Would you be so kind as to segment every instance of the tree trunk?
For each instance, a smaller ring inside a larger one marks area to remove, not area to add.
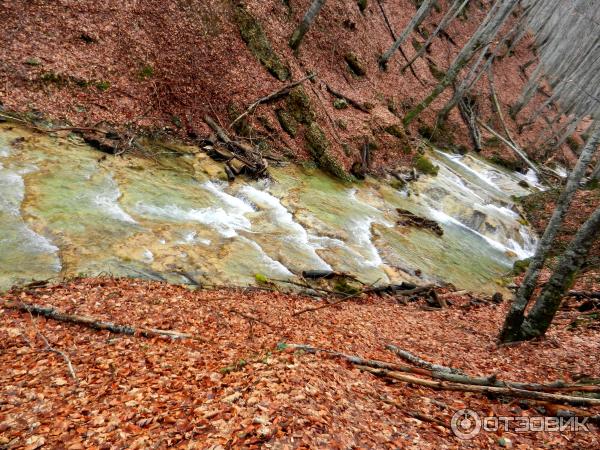
[[[289,45],[294,51],[298,50],[300,46],[305,34],[309,31],[309,29],[319,13],[326,0],[314,0],[306,13],[303,18],[301,22],[292,35],[290,39]]]
[[[591,175],[591,179],[594,180],[600,180],[600,157]]]
[[[415,28],[419,26],[428,14],[430,10],[435,3],[435,0],[424,0],[417,12],[403,31],[393,44],[379,59],[380,69],[385,70],[390,59],[393,55],[400,47],[404,43],[406,39]]]
[[[532,308],[521,328],[521,339],[531,339],[545,334],[560,306],[562,298],[570,287],[577,273],[583,265],[593,243],[600,235],[600,207],[598,207],[580,228],[562,256],[556,269]]]
[[[452,63],[445,76],[435,88],[430,95],[408,112],[403,121],[405,126],[409,124],[441,94],[448,86],[452,85],[459,73],[472,57],[475,52],[481,47],[487,45],[495,36],[511,12],[519,2],[519,0],[505,0],[501,2],[496,2],[486,17],[484,21],[462,49]]]
[[[519,339],[519,335],[524,318],[524,313],[533,293],[541,270],[558,231],[568,210],[574,195],[580,185],[581,181],[600,142],[600,122],[595,122],[593,133],[586,144],[575,167],[570,174],[567,183],[558,200],[554,212],[538,245],[536,252],[531,261],[522,283],[516,294],[500,334],[500,341],[505,342],[511,342]]]

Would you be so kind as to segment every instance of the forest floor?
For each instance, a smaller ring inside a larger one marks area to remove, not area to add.
[[[451,417],[458,409],[469,408],[484,416],[539,416],[534,403],[468,393],[434,390],[421,386],[387,382],[337,358],[286,349],[283,343],[308,344],[316,347],[384,361],[401,362],[384,347],[389,342],[434,363],[455,367],[472,376],[496,374],[499,379],[532,382],[571,381],[600,374],[600,357],[597,350],[599,325],[570,327],[580,313],[563,307],[545,338],[516,345],[498,346],[495,340],[509,304],[475,303],[471,294],[453,297],[449,308],[436,311],[424,310],[418,302],[404,305],[389,297],[366,296],[298,316],[293,313],[320,304],[311,298],[295,294],[252,290],[196,290],[154,282],[103,278],[66,281],[56,285],[7,294],[3,299],[52,306],[66,313],[85,315],[121,324],[182,331],[199,337],[190,341],[118,335],[4,309],[0,313],[0,440],[2,448],[65,448],[70,449],[133,448],[415,448],[558,448],[600,449],[600,434],[593,424],[590,432],[482,432],[472,440],[460,441],[450,429]],[[73,379],[63,356],[48,351],[44,340],[70,357],[77,380]],[[590,408],[585,413],[599,415],[600,408]],[[545,404],[545,413],[552,415],[552,409]]]

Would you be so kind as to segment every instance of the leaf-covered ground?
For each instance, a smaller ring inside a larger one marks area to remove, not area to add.
[[[293,294],[251,290],[192,291],[186,288],[151,282],[105,278],[76,280],[44,288],[6,294],[3,299],[53,306],[67,313],[87,315],[124,324],[177,330],[193,334],[201,339],[176,341],[119,335],[37,317],[7,309],[0,309],[0,448],[65,448],[69,449],[150,448],[425,448],[498,448],[500,443],[518,448],[600,448],[598,429],[588,433],[482,433],[472,441],[458,441],[447,426],[454,411],[465,406],[489,415],[538,415],[516,400],[486,398],[478,394],[438,391],[405,383],[390,384],[337,359],[285,350],[280,343],[303,343],[365,357],[398,362],[383,346],[391,342],[435,363],[457,367],[471,375],[497,374],[499,378],[523,381],[572,380],[582,376],[600,376],[597,327],[568,328],[578,312],[562,309],[546,339],[499,348],[494,341],[508,305],[476,304],[467,296],[452,299],[452,307],[442,311],[426,311],[417,303],[403,305],[390,298],[366,297],[297,316],[291,314],[316,303],[314,299]],[[42,335],[52,348],[65,352],[72,362],[78,382],[71,377],[63,356],[47,351]],[[414,418],[415,414],[437,419],[437,423]]]

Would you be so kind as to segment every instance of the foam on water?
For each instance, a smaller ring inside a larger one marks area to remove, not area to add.
[[[175,222],[196,222],[207,226],[216,231],[224,237],[229,238],[237,236],[237,230],[251,230],[251,222],[241,213],[235,213],[228,211],[221,207],[211,207],[200,209],[184,209],[174,204],[163,206],[142,203],[140,202],[134,207],[137,213],[146,217],[164,219]]]
[[[294,220],[292,214],[283,206],[278,198],[266,191],[257,189],[253,186],[244,186],[239,191],[242,196],[255,205],[259,211],[265,211],[269,216],[270,224],[276,228],[286,231],[286,235],[282,240],[287,244],[292,245],[303,252],[306,258],[310,263],[312,268],[320,270],[332,270],[331,266],[320,257],[316,252],[316,248],[310,241],[309,236],[305,228]]]
[[[29,228],[22,219],[20,210],[25,194],[25,186],[23,178],[21,175],[5,168],[0,163],[0,215],[5,214],[11,216],[10,222],[18,232],[18,244],[25,252],[55,254],[59,249],[48,239]],[[52,270],[60,271],[60,263],[57,258],[52,265]],[[7,239],[0,234],[0,244]]]
[[[149,249],[145,249],[142,256],[143,261],[147,263],[151,263],[154,261],[154,257],[153,253]]]
[[[103,211],[110,217],[117,220],[130,223],[137,223],[134,219],[122,209],[118,202],[119,198],[121,197],[121,193],[115,180],[109,176],[106,181],[103,191],[98,193],[94,196],[93,203]]]
[[[240,239],[248,243],[252,247],[260,254],[262,262],[265,264],[268,273],[265,275],[271,276],[282,277],[287,278],[295,275],[291,272],[282,264],[280,262],[273,259],[265,253],[261,246],[254,241],[245,237],[241,236]]]

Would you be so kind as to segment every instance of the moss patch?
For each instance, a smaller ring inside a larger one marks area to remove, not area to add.
[[[304,90],[302,86],[298,86],[289,93],[287,100],[287,106],[289,114],[298,122],[304,124],[309,124],[315,120],[316,116],[311,106],[310,99]]]
[[[344,59],[348,65],[353,74],[358,76],[362,76],[366,75],[366,66],[359,58],[354,52],[348,52],[344,57]]]
[[[287,80],[290,76],[290,71],[282,62],[273,49],[262,27],[256,18],[251,15],[243,6],[236,6],[234,18],[239,28],[241,36],[251,52],[272,75],[281,81]]]
[[[405,139],[406,137],[404,130],[401,126],[395,124],[393,125],[387,126],[384,130],[389,134],[399,139]]]
[[[363,12],[365,11],[368,5],[368,0],[357,0],[357,4],[358,6],[360,11]]]
[[[336,98],[333,103],[334,108],[339,109],[344,109],[348,108],[348,104],[346,100],[338,98]]]
[[[296,137],[298,129],[298,123],[293,116],[283,109],[276,109],[276,116],[280,124],[282,129],[292,137]]]
[[[330,154],[330,144],[323,130],[313,121],[307,128],[305,135],[307,146],[313,158],[320,168],[329,173],[343,180],[349,180],[349,177],[337,160]]]
[[[415,161],[414,165],[417,170],[422,173],[428,175],[437,176],[439,169],[439,167],[434,165],[426,156],[420,155]]]

